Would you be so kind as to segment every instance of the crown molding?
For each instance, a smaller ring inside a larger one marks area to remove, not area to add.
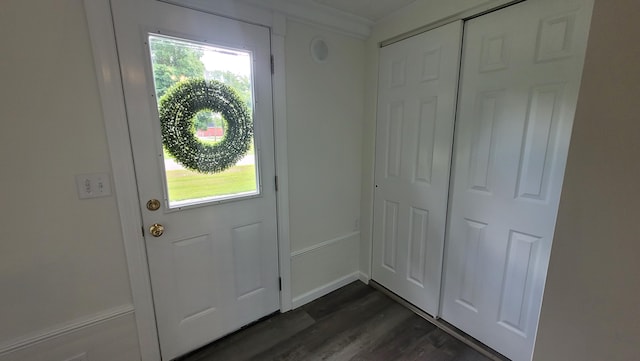
[[[309,24],[319,26],[353,37],[364,40],[370,36],[374,24],[372,20],[345,12],[317,3],[312,0],[156,0],[163,2],[248,22],[260,25],[272,27],[279,14],[283,15],[290,19]]]
[[[370,36],[374,22],[366,18],[351,14],[320,4],[316,3],[311,0],[240,0],[241,2],[265,9],[281,13],[292,19],[302,22],[320,26],[360,39],[366,39]]]
[[[269,27],[273,27],[273,11],[267,8],[254,5],[242,0],[156,0],[156,1],[179,6],[211,14],[263,26]]]

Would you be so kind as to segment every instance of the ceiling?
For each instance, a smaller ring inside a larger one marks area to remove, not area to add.
[[[374,22],[379,20],[386,15],[403,7],[410,3],[414,2],[416,0],[312,0],[313,2],[361,17],[365,18]]]

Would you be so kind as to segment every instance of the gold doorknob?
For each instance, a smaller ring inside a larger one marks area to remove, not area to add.
[[[149,230],[150,234],[155,237],[159,237],[163,235],[164,231],[164,229],[163,225],[156,223],[149,228]]]

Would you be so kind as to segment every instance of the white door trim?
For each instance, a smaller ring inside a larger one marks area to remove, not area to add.
[[[112,16],[109,0],[84,0],[84,4],[99,90],[113,176],[114,185],[129,275],[142,361],[156,361],[161,359],[158,337],[151,291],[149,271],[142,233],[142,220],[139,205],[129,132]],[[281,312],[291,310],[291,288],[288,186],[288,168],[286,130],[286,115],[284,51],[285,19],[276,15],[265,25],[271,28],[272,53],[275,58],[275,73],[272,77],[274,112],[276,173],[279,179],[277,198],[278,222],[279,272],[282,279],[281,302]],[[255,14],[247,14],[251,19]]]
[[[124,242],[141,354],[141,359],[145,361],[160,360],[160,354],[145,247],[141,231],[142,223],[138,200],[138,195],[128,127],[113,25],[109,0],[85,0],[84,5],[89,29],[106,133],[113,176],[114,186]]]
[[[278,177],[278,192],[276,193],[279,258],[279,270],[282,286],[280,296],[282,313],[292,309],[291,268],[291,257],[289,215],[288,168],[287,129],[286,106],[285,46],[286,24],[286,16],[274,12],[271,34],[271,50],[274,57],[274,72],[272,76],[274,120],[274,132],[276,173]]]

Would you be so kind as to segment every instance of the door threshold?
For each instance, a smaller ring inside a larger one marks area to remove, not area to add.
[[[373,280],[369,280],[369,285],[378,290],[400,304],[412,311],[416,314],[437,327],[446,333],[467,345],[493,361],[511,361],[509,359],[470,336],[442,319],[435,318],[417,307],[380,284]]]

